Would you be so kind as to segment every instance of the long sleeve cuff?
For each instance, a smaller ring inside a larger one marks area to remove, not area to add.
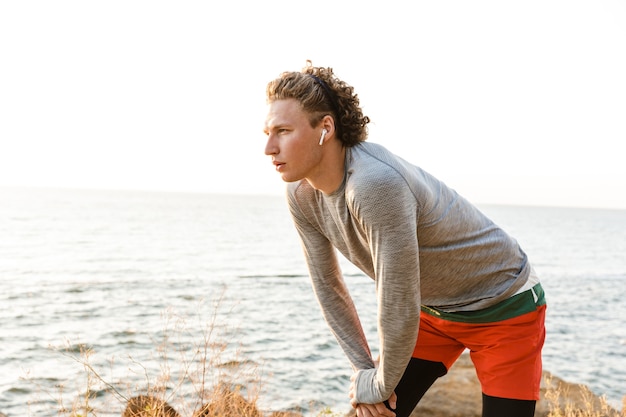
[[[359,370],[356,375],[355,381],[356,395],[355,399],[357,403],[370,404],[374,404],[382,402],[387,399],[382,397],[377,381],[377,369],[371,369]]]

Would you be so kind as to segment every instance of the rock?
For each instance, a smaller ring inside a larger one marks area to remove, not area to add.
[[[156,397],[147,395],[141,395],[139,396],[133,397],[129,400],[125,409],[121,417],[180,417],[180,415],[165,401]]]
[[[480,385],[472,362],[468,354],[463,354],[452,367],[446,376],[439,378],[425,395],[410,417],[415,417],[427,415],[433,417],[481,417],[482,409],[482,397]],[[568,408],[572,410],[606,410],[601,416],[620,416],[618,412],[609,408],[600,398],[594,395],[583,385],[567,383],[544,370],[542,379],[540,399],[537,404],[535,417],[548,417],[549,413],[556,407],[564,410]],[[348,416],[355,416],[354,410],[348,412]]]
[[[259,411],[254,403],[247,400],[239,393],[223,387],[221,387],[215,401],[202,405],[199,409],[194,412],[193,417],[263,417],[263,414]]]

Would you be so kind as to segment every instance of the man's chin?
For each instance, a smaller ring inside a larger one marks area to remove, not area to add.
[[[301,180],[303,178],[299,178],[291,176],[285,175],[281,175],[281,179],[286,183],[291,183],[296,182]]]

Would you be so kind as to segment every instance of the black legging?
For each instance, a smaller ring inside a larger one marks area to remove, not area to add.
[[[397,417],[409,417],[411,413],[423,396],[436,380],[447,373],[445,366],[440,362],[435,362],[414,358],[412,358],[409,363],[405,372],[395,391],[398,399],[395,411]],[[520,400],[501,398],[489,396],[483,393],[483,406],[482,417],[533,417],[535,409],[535,400]]]

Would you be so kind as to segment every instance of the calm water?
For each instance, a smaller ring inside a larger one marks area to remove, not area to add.
[[[125,397],[162,384],[166,374],[171,401],[186,417],[196,406],[197,391],[202,387],[202,358],[207,358],[204,387],[225,376],[260,390],[260,405],[265,409],[346,410],[350,368],[322,320],[310,288],[299,245],[282,197],[58,190],[0,189],[0,411],[12,416],[58,416],[60,404],[68,407],[92,385],[99,416],[119,416],[124,405],[111,391],[111,386]],[[531,258],[547,292],[549,304],[544,368],[571,382],[583,383],[618,407],[626,390],[626,302],[626,211],[581,209],[484,206],[483,210],[518,239]],[[375,341],[375,312],[367,305],[374,303],[372,282],[344,261],[344,270],[368,335]],[[89,363],[109,388],[96,378],[88,383],[81,348],[90,347]]]

